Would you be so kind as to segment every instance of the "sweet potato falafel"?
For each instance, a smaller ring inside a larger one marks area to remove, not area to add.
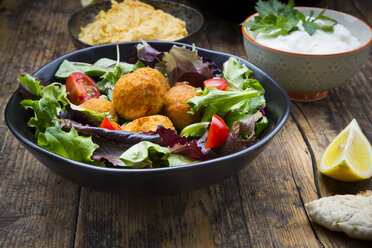
[[[163,110],[164,114],[169,117],[177,129],[181,130],[185,127],[193,123],[200,121],[201,115],[199,111],[193,115],[188,113],[191,108],[186,102],[197,94],[195,91],[195,87],[191,86],[186,82],[181,82],[183,83],[178,83],[169,90],[168,91],[165,96],[165,104]]]
[[[129,132],[146,132],[151,130],[152,131],[156,131],[157,127],[160,125],[165,126],[163,127],[171,129],[175,129],[172,122],[171,121],[168,117],[161,115],[153,115],[151,116],[147,116],[136,119],[131,122],[130,122],[125,125],[123,130]]]
[[[102,113],[109,112],[109,113],[116,122],[117,118],[117,115],[114,109],[113,103],[111,101],[101,98],[92,98],[78,106],[86,109],[91,110],[97,113]]]
[[[160,111],[164,104],[164,98],[166,91],[163,79],[166,81],[163,75],[155,69],[149,68],[144,68],[139,71],[137,70],[131,73],[122,76],[115,85],[113,92],[113,102],[116,113],[121,117],[127,120],[133,120],[145,116],[157,114]]]

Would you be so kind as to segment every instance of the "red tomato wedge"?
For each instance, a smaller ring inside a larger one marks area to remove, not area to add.
[[[220,146],[225,143],[229,135],[229,130],[222,118],[217,115],[213,115],[210,126],[207,140],[205,148],[207,149],[214,148]]]
[[[115,122],[110,120],[110,119],[106,117],[102,122],[100,126],[100,128],[105,128],[111,130],[118,130],[122,131],[123,130],[121,126]]]
[[[79,72],[75,72],[70,74],[66,81],[66,90],[69,94],[67,96],[70,101],[74,104],[79,105],[84,102],[92,98],[99,98],[100,94],[99,90],[97,86],[93,80],[88,76],[85,74]]]
[[[204,81],[203,83],[204,87],[211,88],[215,88],[222,91],[226,91],[227,86],[227,82],[223,79],[219,78],[212,78],[214,79],[209,79]]]

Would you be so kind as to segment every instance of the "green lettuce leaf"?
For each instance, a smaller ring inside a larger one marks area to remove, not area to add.
[[[79,62],[71,62],[67,60],[64,60],[61,64],[54,76],[57,78],[66,80],[70,74],[74,72],[80,72],[85,74],[89,76],[90,77],[97,77],[102,75],[106,73],[109,69],[87,63]]]
[[[88,117],[90,121],[92,121],[98,126],[100,125],[105,118],[106,117],[113,119],[109,112],[102,113],[98,113],[88,109],[86,109],[77,105],[71,104],[70,105],[71,109],[74,110],[81,112],[82,115]]]
[[[153,143],[148,141],[143,141],[133,146],[126,151],[120,156],[120,160],[122,160],[125,164],[127,166],[134,168],[143,168],[147,166],[154,168],[164,167],[168,167],[169,163],[167,159],[170,153],[169,149]]]
[[[236,104],[230,108],[230,111],[225,121],[228,127],[231,127],[236,121],[248,118],[250,116],[256,113],[260,106],[264,107],[266,103],[265,99],[263,95],[259,95],[259,96],[244,100]]]
[[[214,88],[205,88],[201,95],[196,96],[187,101],[187,104],[191,106],[190,113],[193,114],[197,112],[200,107],[209,105],[213,106],[217,109],[217,113],[219,116],[223,116],[233,107],[237,104],[239,105],[243,104],[248,101],[252,98],[258,96],[258,92],[255,90],[251,90],[243,91],[245,90],[233,91],[221,91]]]
[[[38,96],[40,96],[40,93],[43,87],[43,86],[39,84],[40,82],[40,81],[28,74],[27,74],[23,77],[22,78],[19,74],[18,77],[18,82],[23,84],[23,85],[27,86],[30,91],[31,89],[31,92]]]
[[[255,136],[258,136],[259,135],[267,128],[268,124],[268,120],[266,116],[263,116],[261,120],[256,122],[255,128],[256,126],[255,132]]]
[[[193,163],[199,162],[199,161],[191,159],[191,158],[181,155],[177,154],[170,154],[168,158],[169,166],[170,167],[174,167],[182,165],[185,165]]]
[[[182,155],[176,154],[171,154],[169,149],[153,143],[148,141],[143,141],[136,144],[131,147],[120,156],[119,159],[124,162],[126,166],[133,168],[148,168],[173,167],[197,162],[197,161]]]
[[[101,58],[92,65],[94,66],[104,68],[108,70],[110,70],[118,66],[120,67],[124,75],[125,74],[132,72],[137,69],[146,66],[140,61],[136,62],[138,63],[133,64],[124,62],[119,62],[118,64],[116,60],[105,58]]]
[[[201,137],[207,130],[207,126],[209,125],[209,121],[205,122],[194,123],[187,126],[181,131],[180,136],[191,137]]]
[[[112,59],[106,58],[102,58],[98,60],[92,65],[104,68],[111,68],[116,65],[117,61]]]
[[[61,84],[56,82],[57,83],[54,83],[50,84],[42,89],[40,93],[40,96],[43,98],[55,99],[59,102],[64,106],[65,105],[70,104],[70,102],[67,97],[67,94],[65,85]]]
[[[73,128],[68,132],[64,132],[61,128],[56,126],[57,127],[48,127],[45,131],[45,133],[39,133],[38,138],[37,144],[42,147],[50,151],[62,156],[76,161],[90,163],[94,161],[91,158],[93,151],[97,149],[98,145],[92,142],[92,138],[90,137],[79,136],[75,129]]]
[[[21,105],[26,109],[32,109],[34,112],[34,116],[30,118],[27,124],[30,127],[35,127],[35,137],[38,137],[39,132],[44,132],[49,127],[58,125],[58,121],[57,114],[60,112],[61,108],[60,104],[54,99],[44,98],[39,99],[41,100],[32,100],[28,99],[21,101]]]
[[[228,83],[228,87],[235,89],[234,88],[244,89],[246,82],[249,81],[249,77],[252,72],[251,70],[250,70],[243,64],[235,58],[231,57],[223,64],[223,76]]]

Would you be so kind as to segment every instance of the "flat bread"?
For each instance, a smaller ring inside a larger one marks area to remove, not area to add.
[[[343,232],[351,237],[366,240],[372,240],[372,191],[366,191],[356,195],[337,195],[328,197],[324,197],[306,204],[304,205],[313,221],[331,230]]]

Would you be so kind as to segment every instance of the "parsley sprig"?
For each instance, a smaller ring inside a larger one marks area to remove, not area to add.
[[[323,15],[327,8],[324,8],[318,16],[314,17],[315,12],[311,10],[309,17],[306,18],[304,14],[294,8],[294,0],[289,0],[288,4],[284,4],[276,0],[263,1],[259,0],[256,4],[255,8],[258,13],[252,21],[241,23],[252,31],[270,34],[273,36],[286,35],[299,29],[297,25],[300,20],[302,21],[302,25],[304,29],[309,35],[313,35],[317,29],[320,29],[327,32],[333,32],[333,27],[338,21]],[[327,20],[333,23],[329,25],[320,25],[314,22],[317,20]]]

